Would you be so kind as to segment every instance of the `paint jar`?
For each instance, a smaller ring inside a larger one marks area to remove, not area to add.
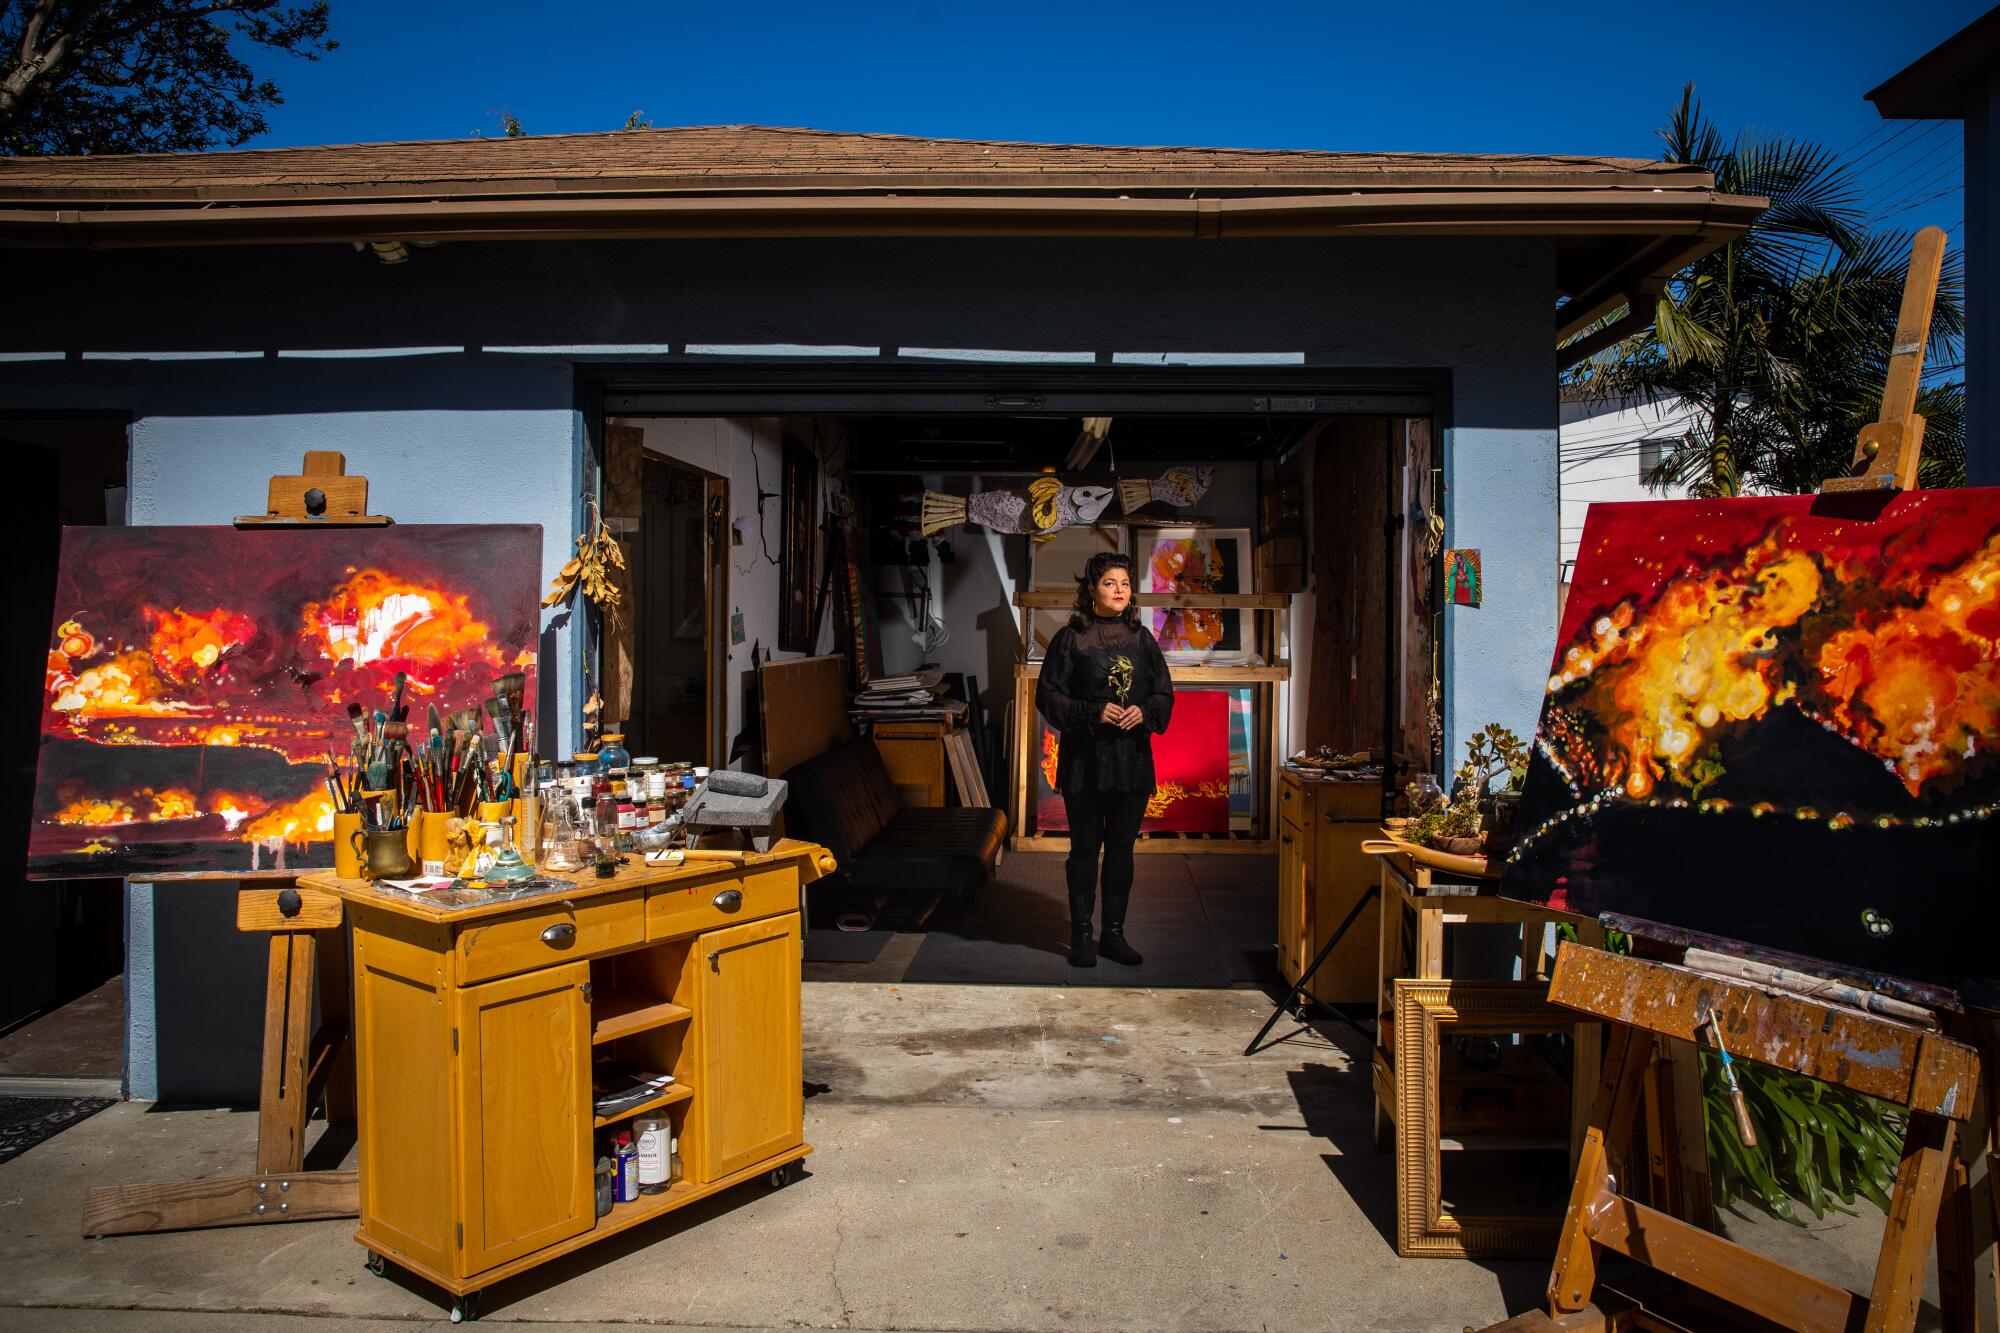
[[[361,878],[362,863],[353,839],[361,831],[361,816],[357,813],[336,813],[334,817],[333,838],[334,872],[337,876],[344,879]]]
[[[641,1194],[654,1195],[666,1192],[669,1183],[671,1166],[671,1145],[670,1122],[661,1118],[648,1117],[635,1120],[633,1127],[637,1134],[637,1175],[638,1189]]]

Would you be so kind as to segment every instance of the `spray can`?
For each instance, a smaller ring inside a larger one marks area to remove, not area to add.
[[[617,1203],[628,1203],[637,1199],[639,1193],[637,1159],[638,1155],[629,1130],[621,1130],[618,1134],[615,1151],[616,1170],[615,1183],[616,1187],[615,1196]]]

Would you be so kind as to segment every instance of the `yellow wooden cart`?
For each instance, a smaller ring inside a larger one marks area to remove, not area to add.
[[[800,1028],[801,886],[834,868],[831,855],[817,845],[786,839],[767,852],[655,868],[632,863],[615,877],[516,900],[452,907],[326,873],[301,878],[299,890],[342,898],[352,923],[360,1182],[360,1240],[378,1274],[392,1262],[454,1294],[453,1321],[476,1316],[482,1288],[743,1182],[764,1177],[781,1186],[804,1155]],[[681,1142],[684,1180],[596,1216],[593,1141],[597,1132],[644,1114],[670,1119]],[[659,1096],[607,1118],[594,1115],[592,1063],[620,1057],[674,1079]]]

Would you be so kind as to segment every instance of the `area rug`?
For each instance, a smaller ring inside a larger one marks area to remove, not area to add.
[[[96,1097],[71,1098],[0,1096],[0,1163],[4,1163],[77,1123],[114,1104],[117,1099]]]

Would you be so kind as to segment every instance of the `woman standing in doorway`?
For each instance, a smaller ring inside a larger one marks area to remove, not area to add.
[[[1066,870],[1071,923],[1070,963],[1081,968],[1095,965],[1098,954],[1121,964],[1138,965],[1143,957],[1125,940],[1124,927],[1134,874],[1133,847],[1156,783],[1150,735],[1166,730],[1173,707],[1173,686],[1161,650],[1138,616],[1132,600],[1132,562],[1125,554],[1105,552],[1089,558],[1068,627],[1059,630],[1047,649],[1036,692],[1037,710],[1059,735],[1056,783],[1067,812],[1071,844]],[[1096,947],[1092,944],[1091,917],[1102,851],[1102,930]]]

